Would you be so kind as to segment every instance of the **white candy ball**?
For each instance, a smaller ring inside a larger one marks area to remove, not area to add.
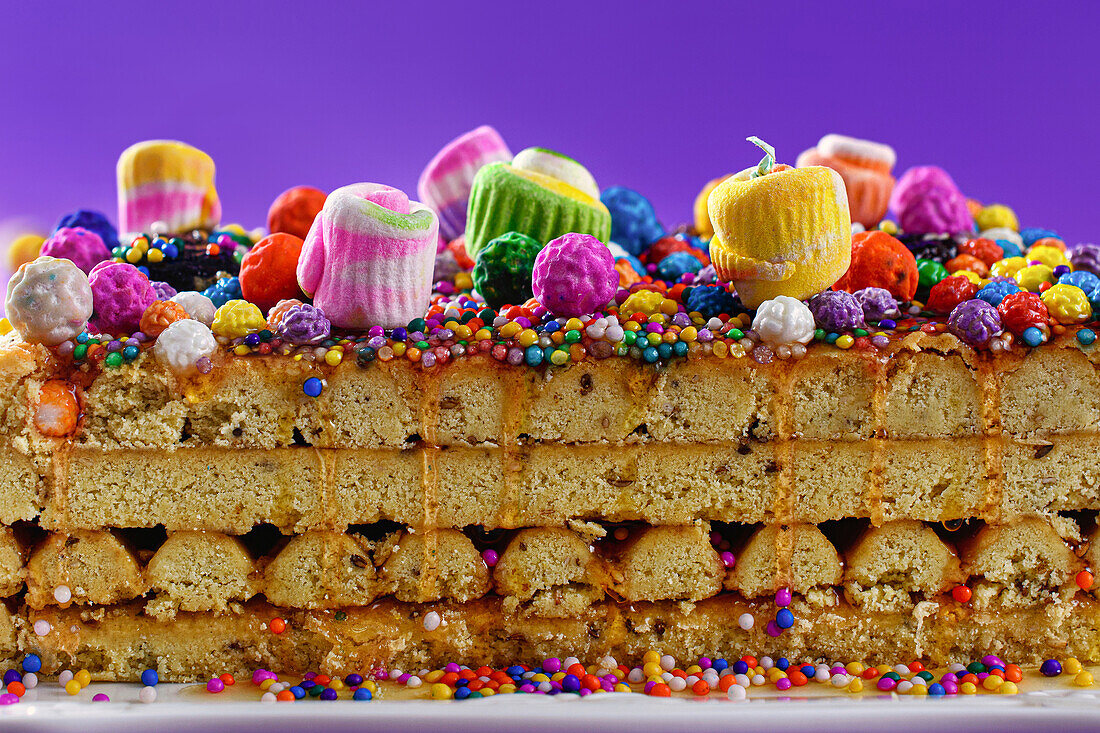
[[[210,356],[217,348],[217,343],[213,334],[209,327],[195,320],[186,319],[174,322],[158,336],[153,351],[157,360],[179,376],[187,376],[197,372],[197,363],[200,359]]]
[[[747,692],[746,688],[739,684],[732,684],[727,690],[727,698],[732,701],[744,701],[747,697]]]
[[[1023,248],[1023,240],[1020,234],[1014,230],[1006,227],[999,227],[982,231],[979,235],[980,238],[990,239],[995,241],[999,239],[1009,241],[1013,243],[1018,247]]]
[[[45,256],[21,266],[8,283],[5,305],[7,316],[12,325],[27,342],[54,346],[76,337],[85,327],[93,311],[93,295],[87,276],[72,261]]]
[[[157,697],[157,693],[155,687],[151,686],[144,686],[139,693],[139,700],[143,703],[152,703],[156,701]]]
[[[808,307],[801,301],[789,296],[780,295],[761,304],[752,323],[752,328],[764,343],[773,347],[797,343],[806,344],[812,340],[816,326],[814,318]]]
[[[169,301],[180,305],[188,314],[190,318],[208,326],[212,324],[215,316],[216,308],[210,298],[196,291],[184,291],[172,296]]]

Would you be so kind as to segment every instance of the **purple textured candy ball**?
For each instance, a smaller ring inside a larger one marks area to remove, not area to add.
[[[156,292],[145,275],[129,263],[112,263],[94,270],[89,280],[93,296],[93,314],[90,324],[91,329],[100,334],[128,334],[138,330],[141,317],[150,304],[157,299]]]
[[[897,300],[886,288],[868,287],[856,291],[853,295],[862,309],[864,319],[868,321],[880,321],[887,318],[893,318],[899,314]]]
[[[95,265],[111,258],[110,251],[99,234],[80,227],[71,228],[65,227],[54,232],[42,245],[41,254],[70,260],[87,275]]]
[[[159,281],[152,281],[151,284],[156,294],[156,299],[162,301],[166,301],[178,294],[178,291],[167,282]]]
[[[897,181],[891,196],[889,207],[897,216],[902,230],[910,234],[956,234],[972,231],[974,225],[965,198],[949,174],[941,168],[934,166],[920,166],[911,168]]]
[[[977,299],[971,299],[960,303],[953,309],[948,318],[948,326],[950,331],[962,340],[973,346],[981,346],[987,344],[989,340],[1003,331],[1001,316],[996,307],[983,300]]]
[[[607,304],[614,297],[619,281],[613,257],[607,246],[591,235],[570,232],[550,242],[540,251],[535,260],[532,276],[532,287],[535,298],[555,316],[574,317],[590,314]]]
[[[331,330],[331,323],[320,308],[307,304],[300,304],[289,307],[284,313],[277,328],[277,335],[285,341],[297,345],[318,343],[329,337]]]
[[[860,304],[852,294],[845,291],[825,291],[813,297],[807,304],[819,327],[828,331],[837,332],[857,328],[863,325],[863,310]]]
[[[1084,270],[1100,276],[1100,245],[1089,243],[1082,243],[1073,248],[1070,254],[1070,259],[1074,270]]]

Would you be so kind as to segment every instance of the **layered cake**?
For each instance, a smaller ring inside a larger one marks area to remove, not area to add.
[[[601,190],[583,164],[541,147],[513,154],[495,131],[484,126],[450,143],[420,176],[420,203],[391,186],[360,182],[329,193],[298,186],[275,199],[263,232],[222,224],[211,158],[184,143],[153,141],[131,146],[119,160],[119,229],[95,211],[68,215],[10,280],[0,349],[0,592],[0,659],[34,657],[43,673],[85,668],[92,679],[137,681],[148,668],[178,682],[261,669],[330,675],[440,668],[436,681],[483,664],[563,690],[554,661],[571,655],[603,665],[602,690],[633,682],[668,691],[663,658],[722,660],[753,654],[785,659],[779,689],[822,662],[1000,668],[1065,658],[1100,664],[1100,608],[1093,585],[1100,490],[1100,387],[1091,324],[1100,301],[1100,249],[1068,245],[1051,230],[1021,228],[1010,208],[967,199],[944,170],[925,165],[893,179],[894,151],[880,144],[831,134],[787,167],[764,141],[761,163],[707,184],[690,227],[666,230],[643,195],[619,186]]]

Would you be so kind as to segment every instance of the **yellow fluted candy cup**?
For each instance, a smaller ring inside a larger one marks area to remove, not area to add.
[[[708,214],[715,231],[710,246],[710,257],[720,279],[732,282],[745,305],[750,308],[781,295],[803,300],[830,287],[845,274],[851,262],[851,223],[847,195],[842,178],[833,170],[819,165],[796,169],[774,165],[774,150],[755,138],[748,138],[768,153],[760,165],[731,177],[715,187],[708,197]]]

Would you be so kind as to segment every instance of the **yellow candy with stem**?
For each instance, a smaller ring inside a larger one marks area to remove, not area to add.
[[[710,256],[720,279],[733,282],[743,303],[751,309],[782,294],[802,300],[830,287],[846,273],[851,261],[851,221],[846,190],[842,179],[836,171],[820,165],[797,169],[775,165],[774,148],[751,136],[749,140],[765,151],[765,156],[758,166],[738,173],[719,184],[708,197],[708,212],[715,231],[710,247]]]

